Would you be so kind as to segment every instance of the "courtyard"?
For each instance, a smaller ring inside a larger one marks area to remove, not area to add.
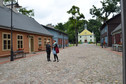
[[[34,55],[35,56],[30,56],[22,59],[16,60],[12,62],[8,62],[3,64],[0,64],[0,84],[122,84],[122,56],[100,47],[93,44],[79,44],[79,46],[78,47],[74,46],[72,47],[68,47],[64,49],[60,49],[60,53],[58,54],[59,60],[59,62],[53,62],[53,55],[51,52],[51,62],[47,62],[46,57],[46,53],[40,52]]]

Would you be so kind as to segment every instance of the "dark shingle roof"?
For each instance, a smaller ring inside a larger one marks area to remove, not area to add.
[[[121,31],[121,24],[117,26],[112,32],[112,34],[118,31]]]
[[[13,12],[13,29],[19,31],[30,33],[39,34],[44,35],[53,36],[50,32],[43,27],[36,21],[34,19],[27,16],[23,15],[22,14]],[[0,26],[5,28],[10,29],[11,23],[11,10],[7,8],[3,7],[0,7]]]
[[[106,25],[108,23],[115,18],[121,16],[121,13],[118,14],[108,20],[104,23],[103,24],[100,28],[101,31]]]

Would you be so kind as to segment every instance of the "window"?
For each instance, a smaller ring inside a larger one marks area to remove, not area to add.
[[[23,47],[23,35],[17,35],[17,47],[18,49],[22,49]]]
[[[90,39],[90,42],[92,42],[92,39]]]
[[[81,39],[81,36],[80,37]]]
[[[38,45],[40,48],[42,44],[42,40],[40,36],[38,39]]]
[[[44,38],[44,46],[46,46],[46,38]]]
[[[89,37],[92,38],[92,36]]]
[[[10,33],[3,33],[3,50],[10,50],[11,48],[11,37]]]

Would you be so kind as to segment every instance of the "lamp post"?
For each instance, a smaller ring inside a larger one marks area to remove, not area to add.
[[[126,84],[126,4],[125,6],[126,0],[121,0],[121,12],[122,26],[122,31],[123,45],[123,54],[122,58],[123,62],[123,84]]]
[[[10,61],[14,61],[13,54],[13,0],[11,0],[11,57]]]
[[[22,6],[19,6],[18,1],[18,0],[17,1],[17,3],[13,4],[13,0],[11,0],[11,54],[10,61],[14,61],[13,52],[13,5],[15,5],[15,8],[20,8]]]

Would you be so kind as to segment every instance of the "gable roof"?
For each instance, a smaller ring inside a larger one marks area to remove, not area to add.
[[[86,29],[82,31],[79,35],[93,35],[91,32]]]
[[[34,21],[36,20],[27,16],[23,15],[22,14],[13,12],[13,30],[24,32],[38,34],[42,35],[53,36],[50,32],[43,27],[36,21]],[[11,25],[11,10],[8,8],[4,7],[0,7],[0,28],[6,29],[4,28],[9,29],[10,29]]]
[[[100,28],[100,30],[104,28],[102,27],[105,27],[107,23],[108,23],[112,20],[122,15],[121,14],[121,13],[118,14],[108,20],[104,23],[103,24]]]
[[[60,31],[60,30],[50,27],[42,25],[44,28],[52,30],[63,34],[68,36],[69,35],[65,33]]]
[[[121,24],[117,26],[112,32],[112,34],[113,34],[119,31],[121,32],[122,28],[121,30]]]

